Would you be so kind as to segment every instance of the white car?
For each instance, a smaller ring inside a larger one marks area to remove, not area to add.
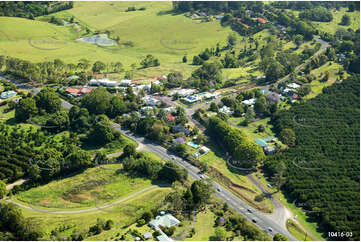
[[[268,227],[268,231],[273,232],[273,229],[270,227]]]

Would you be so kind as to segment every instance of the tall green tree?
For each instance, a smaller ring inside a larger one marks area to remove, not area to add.
[[[0,199],[2,199],[6,194],[7,193],[6,189],[6,185],[1,179],[0,181]]]
[[[54,113],[60,110],[61,104],[61,100],[59,96],[55,91],[54,89],[50,88],[44,88],[37,94],[36,94],[34,98],[35,98],[37,107],[44,110],[48,113]]]
[[[24,98],[20,100],[16,106],[15,111],[15,117],[17,121],[23,122],[27,120],[32,116],[36,114],[37,114],[38,110],[36,106],[36,103],[34,99],[32,98]]]

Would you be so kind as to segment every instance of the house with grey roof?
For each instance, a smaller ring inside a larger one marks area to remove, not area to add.
[[[162,211],[159,216],[149,222],[149,226],[158,231],[162,234],[158,236],[157,235],[157,240],[160,241],[174,241],[166,235],[162,230],[161,228],[169,228],[177,225],[181,222],[169,213],[166,214],[164,211]]]
[[[161,215],[156,217],[156,218],[149,222],[149,225],[154,228],[162,227],[166,227],[169,228],[179,224],[181,222],[169,213],[165,214],[166,213],[161,213]]]
[[[270,93],[267,97],[267,98],[270,103],[277,104],[281,102],[280,96],[279,94],[274,92],[270,92]]]

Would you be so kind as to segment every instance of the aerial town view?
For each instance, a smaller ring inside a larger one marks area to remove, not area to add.
[[[360,241],[360,1],[0,1],[0,241],[312,241]]]

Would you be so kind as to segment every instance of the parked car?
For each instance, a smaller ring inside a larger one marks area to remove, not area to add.
[[[250,213],[254,212],[250,209],[248,209],[246,210]]]

